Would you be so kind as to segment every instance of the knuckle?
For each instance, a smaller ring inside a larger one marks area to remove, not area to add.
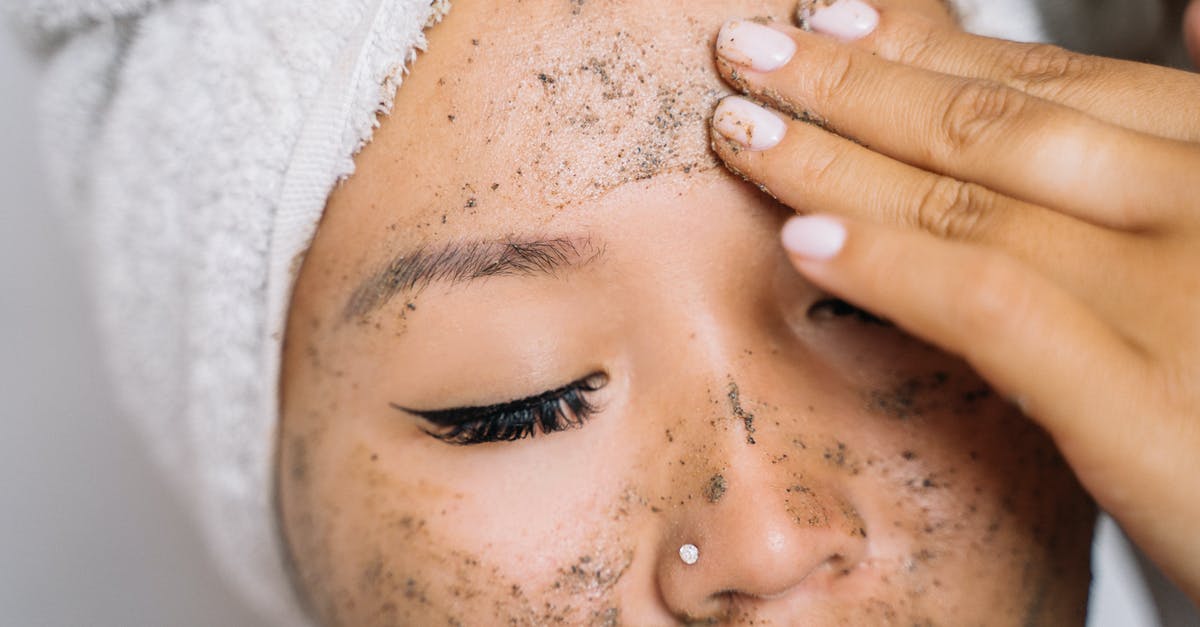
[[[1004,64],[1008,78],[1013,85],[1024,91],[1037,91],[1041,93],[1059,91],[1070,82],[1088,74],[1091,70],[1092,62],[1090,57],[1070,52],[1051,44],[1028,44],[1020,46],[1012,52]]]
[[[792,162],[798,177],[803,183],[811,189],[837,189],[841,174],[845,170],[844,163],[847,157],[847,150],[835,144],[822,146],[823,142],[812,142],[803,152],[803,156]]]
[[[942,238],[955,239],[968,239],[980,232],[984,216],[988,208],[990,195],[987,190],[975,184],[963,182],[949,177],[939,176],[932,181],[917,202],[915,216],[916,226]]]
[[[859,70],[858,55],[850,48],[839,48],[828,57],[816,74],[814,87],[812,91],[814,97],[818,103],[829,103],[838,100],[851,90],[856,76]]]
[[[1002,84],[981,80],[967,80],[960,83],[950,91],[942,108],[941,127],[945,149],[954,156],[972,147],[979,142],[1006,130],[1022,112],[1026,101],[1024,95]]]
[[[939,57],[945,37],[943,30],[934,26],[928,19],[916,19],[907,15],[902,18],[898,16],[893,16],[893,21],[888,23],[892,26],[876,34],[880,53],[887,59],[906,65],[926,66],[930,64]],[[902,19],[904,23],[896,23]]]

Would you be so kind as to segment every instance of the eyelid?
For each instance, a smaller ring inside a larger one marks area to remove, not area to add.
[[[596,391],[607,382],[607,375],[601,372],[595,372],[563,386],[531,396],[490,405],[461,407],[431,410],[421,410],[405,407],[395,403],[388,403],[392,408],[412,414],[439,426],[449,427],[463,424],[496,414],[516,412],[529,409],[551,400],[559,398],[576,389],[583,391]]]
[[[607,384],[607,374],[596,373],[575,381],[570,384],[536,395],[503,403],[485,406],[473,406],[456,409],[420,411],[413,412],[393,403],[393,407],[412,413],[433,424],[435,428],[421,428],[428,435],[447,444],[462,446],[515,441],[534,437],[540,433],[546,435],[582,426],[599,408],[586,396]]]
[[[889,328],[896,326],[891,321],[859,307],[843,299],[827,295],[816,300],[807,310],[807,317],[811,320],[829,320],[853,316],[863,323],[876,325]]]

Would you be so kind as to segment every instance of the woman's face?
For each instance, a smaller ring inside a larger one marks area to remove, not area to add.
[[[528,0],[518,3],[459,3],[431,39],[350,180],[336,191],[299,276],[287,332],[279,479],[283,523],[302,590],[330,625],[601,623],[657,626],[688,620],[796,624],[1065,624],[1082,622],[1093,508],[1046,438],[958,361],[815,289],[789,267],[776,238],[789,211],[717,165],[707,150],[707,117],[723,89],[710,62],[711,38],[727,16],[787,19],[793,2],[740,1],[600,3],[581,0]],[[691,565],[679,557],[685,543],[699,550]]]

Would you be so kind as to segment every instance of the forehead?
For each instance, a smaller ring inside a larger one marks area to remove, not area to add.
[[[686,15],[669,2],[524,1],[457,5],[446,21],[430,30],[430,50],[419,57],[398,93],[393,112],[382,119],[372,143],[357,157],[357,173],[331,199],[330,214],[351,213],[355,223],[396,230],[394,238],[424,241],[468,231],[503,231],[517,225],[534,226],[625,184],[667,173],[689,174],[718,167],[708,148],[707,120],[717,99],[727,91],[718,78],[711,59],[712,39],[724,18],[736,14],[769,15],[780,20],[787,14],[782,2],[699,2],[686,5]]]

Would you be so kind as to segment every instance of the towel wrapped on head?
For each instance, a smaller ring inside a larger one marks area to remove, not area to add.
[[[52,52],[42,98],[44,149],[53,190],[69,225],[80,234],[120,404],[143,434],[176,491],[191,505],[224,572],[266,614],[290,626],[305,620],[289,587],[273,503],[273,470],[279,355],[291,284],[333,184],[353,171],[352,155],[369,138],[378,114],[386,110],[408,64],[425,44],[423,28],[439,20],[449,5],[427,0],[245,0],[234,2],[94,0],[81,2],[53,1],[27,3],[17,10]]]
[[[370,137],[379,114],[386,112],[409,64],[425,45],[424,30],[450,10],[447,0],[20,0],[9,9],[49,60],[42,96],[43,146],[51,188],[84,252],[119,402],[143,434],[176,490],[191,505],[224,572],[263,614],[285,626],[309,622],[289,583],[273,495],[280,350],[293,278],[335,183],[353,172],[353,155]],[[1052,38],[1036,0],[958,0],[958,10],[968,29],[1027,41]],[[1143,25],[1124,42],[1154,37],[1161,14],[1156,3],[1104,3],[1109,16],[1138,16],[1120,23]],[[1098,18],[1087,0],[1047,2],[1058,12]]]

